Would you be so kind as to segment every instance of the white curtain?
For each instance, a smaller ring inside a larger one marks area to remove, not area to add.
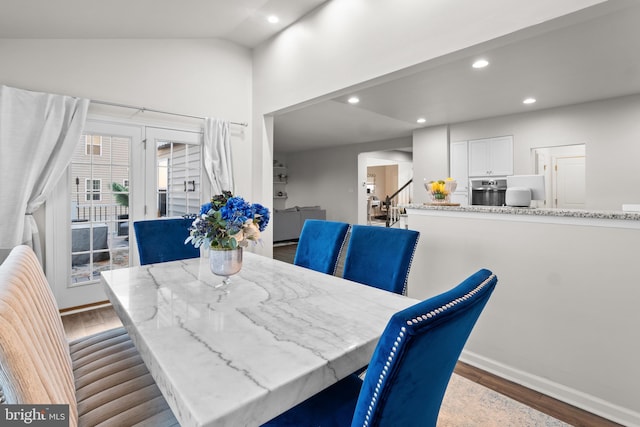
[[[233,177],[229,127],[229,122],[224,120],[213,118],[206,118],[204,129],[204,164],[206,172],[212,187],[213,195],[221,194],[224,191],[234,191],[233,184]]]
[[[13,247],[20,244],[27,244],[33,247],[40,260],[42,259],[37,226],[32,214],[43,204],[48,194],[59,180],[69,163],[78,144],[86,118],[89,100],[23,90],[1,85],[0,90],[0,262],[4,260]]]

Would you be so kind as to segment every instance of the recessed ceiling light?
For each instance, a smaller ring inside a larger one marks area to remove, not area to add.
[[[419,118],[415,121],[417,121],[417,123],[421,124],[426,122],[426,119],[422,117],[420,118]]]
[[[355,96],[353,96],[349,98],[348,101],[351,104],[357,104],[359,102],[359,98]]]
[[[532,104],[536,102],[536,99],[531,97],[529,97],[523,100],[524,105],[525,104]]]
[[[476,60],[472,65],[472,67],[477,69],[482,68],[483,68],[489,65],[489,62],[485,59],[478,59],[480,60]]]
[[[274,24],[279,22],[279,20],[278,16],[274,15],[271,15],[267,17],[267,21],[270,23]]]

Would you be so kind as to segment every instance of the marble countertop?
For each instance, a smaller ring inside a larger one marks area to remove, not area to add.
[[[575,218],[636,221],[640,221],[640,213],[636,212],[610,211],[567,209],[524,208],[513,207],[483,206],[445,206],[418,204],[403,205],[403,208],[410,209],[432,211],[467,212],[472,213],[495,214],[514,215],[544,217],[552,217]]]
[[[243,269],[231,278],[229,289],[216,288],[222,279],[211,274],[206,257],[116,270],[101,273],[105,290],[150,371],[182,426],[249,426],[260,425],[367,364],[382,332],[392,314],[418,302],[412,299],[244,251]]]

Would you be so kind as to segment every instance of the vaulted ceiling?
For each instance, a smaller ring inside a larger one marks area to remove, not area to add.
[[[248,47],[254,47],[328,0],[132,0],[0,0],[0,38],[220,38]],[[279,16],[279,22],[275,24],[268,23],[266,18],[271,15]]]

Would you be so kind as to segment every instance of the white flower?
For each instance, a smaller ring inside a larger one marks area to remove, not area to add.
[[[235,239],[239,246],[243,247],[247,247],[249,240],[258,241],[260,238],[260,232],[258,226],[251,220],[247,220],[243,225],[241,230],[237,233],[230,236]]]
[[[248,220],[245,224],[243,228],[246,240],[247,239],[256,241],[260,239],[260,233],[258,225],[253,222],[253,220]]]

